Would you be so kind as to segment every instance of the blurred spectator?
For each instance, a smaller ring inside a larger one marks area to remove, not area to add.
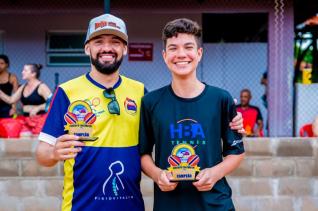
[[[318,115],[314,120],[312,124],[312,128],[313,134],[314,137],[318,137]]]
[[[8,56],[1,54],[0,57],[0,90],[7,95],[10,96],[15,92],[17,91],[18,87],[18,81],[16,75],[12,73],[10,73],[8,69],[10,64]],[[2,100],[0,100],[0,118],[5,118],[12,117],[16,112],[16,108],[15,104],[7,103]]]
[[[268,88],[267,90],[268,85],[267,72],[264,72],[261,79],[260,83],[263,85],[264,85],[265,89],[265,91],[261,98],[264,106],[267,110],[268,105],[267,98],[267,92]]]
[[[238,112],[241,112],[243,117],[243,125],[246,132],[246,135],[249,136],[263,137],[263,121],[261,113],[258,107],[249,104],[252,97],[251,93],[249,89],[243,89],[240,94],[240,104],[236,106]]]
[[[23,115],[27,118],[24,118],[26,128],[23,130],[29,130],[34,134],[38,134],[41,129],[45,119],[45,110],[47,102],[50,98],[52,94],[48,86],[39,80],[40,75],[40,71],[42,68],[42,64],[25,64],[22,73],[22,79],[27,81],[26,83],[19,87],[17,91],[11,96],[6,95],[4,92],[0,91],[0,98],[7,103],[14,103],[20,100],[23,105],[22,110],[23,108]]]

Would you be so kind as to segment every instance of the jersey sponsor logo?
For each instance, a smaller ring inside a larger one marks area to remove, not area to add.
[[[239,140],[234,140],[232,144],[230,145],[232,146],[236,146],[238,144],[243,142],[243,140],[241,139]]]
[[[135,115],[137,112],[137,105],[134,100],[127,97],[126,98],[126,99],[124,103],[125,109],[127,113],[131,115]]]
[[[125,193],[125,187],[122,178],[123,173],[124,175],[125,169],[124,164],[120,161],[119,160],[112,162],[108,167],[108,173],[107,178],[103,184],[101,188],[101,190],[102,194],[93,198],[96,200],[108,201],[121,200],[127,200],[134,199],[134,196],[129,194]]]
[[[101,21],[96,23],[95,24],[95,30],[99,28],[103,28],[107,26],[109,26],[115,28],[121,29],[120,26],[119,26],[114,22],[105,21]]]
[[[192,145],[206,144],[205,135],[203,128],[201,124],[195,120],[191,119],[183,119],[178,121],[176,122],[178,123],[171,123],[170,126],[170,138],[172,145],[176,145],[180,143],[186,143]]]
[[[120,161],[116,161],[112,163],[111,164],[108,168],[110,172],[110,174],[108,178],[106,180],[103,185],[103,194],[106,195],[105,193],[105,189],[108,182],[111,182],[112,186],[112,189],[115,196],[118,196],[118,192],[120,187],[123,191],[125,188],[123,184],[121,178],[120,180],[120,175],[124,173],[124,166],[122,162]],[[114,173],[113,167],[114,165],[118,165],[119,168],[116,169]],[[118,182],[121,185],[119,186],[118,187]]]

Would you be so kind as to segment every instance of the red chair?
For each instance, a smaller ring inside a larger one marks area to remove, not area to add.
[[[306,124],[301,127],[299,132],[301,137],[313,137],[312,124],[310,123],[308,124]]]
[[[20,137],[20,133],[23,125],[23,121],[19,120],[20,119],[6,118],[1,118],[0,121],[0,137],[5,138],[18,138]]]

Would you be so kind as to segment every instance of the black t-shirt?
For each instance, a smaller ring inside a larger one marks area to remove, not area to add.
[[[231,130],[228,124],[236,114],[236,111],[233,99],[227,91],[212,86],[206,85],[204,90],[199,96],[189,99],[181,98],[175,95],[170,85],[146,94],[142,101],[140,131],[139,137],[140,141],[140,154],[151,154],[155,144],[155,164],[162,169],[166,169],[170,166],[168,159],[174,149],[182,144],[191,145],[200,159],[198,165],[201,170],[210,167],[212,167],[222,162],[224,156],[243,153],[244,149],[241,135]],[[163,211],[173,211],[177,210],[188,211],[204,211],[211,210],[215,211],[219,210],[226,211],[234,209],[231,197],[231,189],[224,177],[215,184],[211,191],[203,192],[199,192],[192,184],[192,182],[180,182],[174,191],[166,192],[162,192],[157,185],[155,185],[154,196],[154,210]]]

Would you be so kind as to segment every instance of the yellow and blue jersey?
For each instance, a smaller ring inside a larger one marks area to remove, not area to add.
[[[99,138],[95,141],[85,142],[85,146],[75,159],[69,159],[64,162],[64,184],[62,210],[118,210],[141,211],[145,209],[140,190],[141,169],[138,148],[138,136],[141,99],[145,91],[144,84],[122,76],[113,88],[120,108],[120,115],[110,114],[107,107],[112,99],[105,98],[103,92],[106,88],[91,78],[89,74],[86,74],[60,85],[56,92],[45,124],[39,137],[40,140],[48,143],[54,145],[58,137],[66,133],[68,129],[68,123],[74,121],[82,121],[92,125],[91,136]]]

